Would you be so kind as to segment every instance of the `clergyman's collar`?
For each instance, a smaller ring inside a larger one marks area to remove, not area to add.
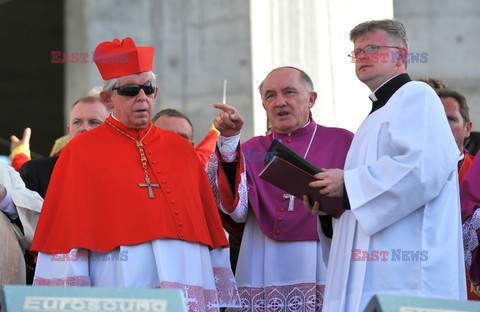
[[[401,87],[405,84],[411,81],[411,79],[407,73],[403,73],[396,76],[388,80],[375,91],[371,93],[369,97],[372,101],[372,109],[370,114],[384,106],[388,101],[393,94]]]

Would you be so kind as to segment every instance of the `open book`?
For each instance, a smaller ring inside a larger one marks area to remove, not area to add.
[[[307,195],[312,202],[317,201],[321,198],[326,196],[319,194],[319,189],[308,186],[308,183],[316,180],[314,174],[321,172],[321,170],[297,154],[279,141],[274,140],[265,157],[266,167],[260,172],[259,177],[283,190],[288,193],[302,200],[303,195]]]

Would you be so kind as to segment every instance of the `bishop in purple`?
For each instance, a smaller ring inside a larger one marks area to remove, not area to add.
[[[259,174],[265,167],[264,158],[273,140],[278,140],[319,168],[342,168],[353,136],[348,130],[325,127],[318,124],[311,118],[310,110],[315,103],[317,96],[310,78],[304,71],[291,67],[281,67],[270,72],[259,87],[263,104],[272,131],[267,135],[255,137],[239,145],[239,131],[244,122],[234,107],[215,103],[215,107],[222,110],[215,120],[214,124],[221,134],[219,138],[217,156],[221,161],[209,163],[207,168],[217,201],[223,216],[224,225],[231,234],[242,240],[235,276],[242,301],[243,311],[255,311],[259,307],[275,307],[275,311],[308,310],[321,310],[325,283],[327,250],[322,249],[317,230],[317,218],[305,209],[302,199],[295,197],[259,178]]]

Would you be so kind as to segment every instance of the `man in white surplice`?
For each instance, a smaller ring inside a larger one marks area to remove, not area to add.
[[[457,173],[458,150],[448,124],[441,102],[432,89],[424,83],[411,81],[406,71],[406,63],[409,59],[405,29],[400,22],[392,20],[362,22],[351,31],[350,38],[354,45],[353,57],[357,77],[370,88],[374,107],[356,133],[347,157],[344,170],[332,169],[316,175],[318,181],[312,182],[311,186],[322,188],[319,192],[334,197],[344,196],[344,209],[340,211],[330,211],[316,203],[313,207],[304,199],[304,203],[311,213],[336,215],[344,213],[334,221],[334,229],[330,253],[324,302],[324,311],[362,311],[374,294],[379,293],[460,299],[466,299],[466,294]]]
[[[0,249],[2,253],[0,256],[0,285],[7,284],[25,284],[25,263],[23,253],[25,249],[29,249],[33,236],[43,201],[40,195],[33,191],[27,189],[19,174],[10,166],[0,162],[0,236],[2,241],[0,243]]]

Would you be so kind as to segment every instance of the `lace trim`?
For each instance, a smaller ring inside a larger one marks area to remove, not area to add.
[[[83,276],[71,276],[63,278],[47,278],[35,277],[33,283],[34,286],[78,286],[89,287],[91,286],[91,282],[89,277],[87,276],[81,275]]]
[[[218,299],[220,307],[241,307],[240,298],[237,288],[235,280],[232,272],[230,268],[215,267],[213,269],[216,287],[218,294]]]
[[[218,300],[217,291],[215,290],[204,289],[203,287],[197,286],[187,285],[175,282],[161,282],[158,288],[167,289],[179,289],[183,291],[184,295],[185,303],[189,312],[205,311],[206,312],[215,312],[219,311],[220,306]]]
[[[218,175],[217,177],[219,163],[218,158],[214,152],[207,164],[206,171],[217,206],[226,214],[230,215],[233,220],[238,223],[245,223],[247,219],[248,207],[248,191],[246,175],[246,171],[241,173],[241,180],[238,189],[239,202],[232,213],[229,213],[222,204],[220,199],[220,195],[218,187]]]
[[[218,311],[220,307],[240,308],[240,298],[232,272],[227,268],[214,268],[214,276],[217,290],[204,289],[202,286],[196,286],[188,285],[176,282],[161,282],[159,286],[154,288],[175,289],[183,290],[186,304],[189,312],[200,311]],[[79,286],[90,287],[91,285],[89,276],[72,276],[64,278],[48,278],[34,277],[33,286]]]
[[[242,305],[242,311],[263,312],[278,312],[282,311],[286,312],[299,311],[318,312],[322,311],[323,303],[323,297],[325,286],[312,283],[299,284],[284,286],[274,286],[262,288],[244,287],[239,287],[239,289]]]
[[[477,208],[474,213],[473,216],[462,225],[463,235],[465,262],[469,268],[472,264],[472,252],[478,247],[479,243],[477,231],[480,227],[480,209]]]

